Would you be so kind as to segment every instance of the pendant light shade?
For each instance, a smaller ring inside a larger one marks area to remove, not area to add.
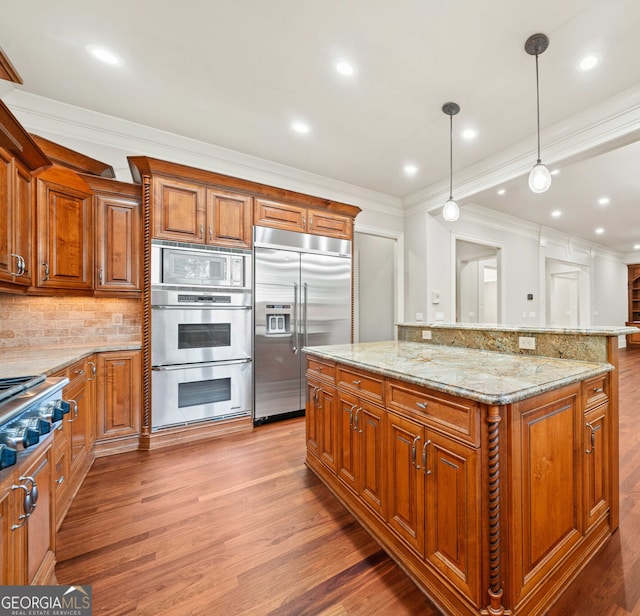
[[[444,205],[442,214],[445,221],[450,222],[454,222],[458,220],[460,212],[459,207],[452,195],[452,168],[453,156],[452,135],[453,133],[452,128],[453,116],[459,113],[460,109],[459,105],[453,102],[443,104],[442,111],[450,117],[450,185],[449,198]]]
[[[548,48],[549,40],[546,35],[540,33],[532,35],[528,38],[525,44],[525,51],[529,54],[535,56],[536,66],[537,122],[537,161],[530,173],[528,181],[530,190],[535,193],[541,193],[547,191],[551,184],[551,175],[548,169],[541,161],[540,148],[540,106],[539,83],[538,56]]]

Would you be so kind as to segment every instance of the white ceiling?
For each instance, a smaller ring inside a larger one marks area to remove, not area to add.
[[[545,161],[544,129],[561,126],[577,113],[634,90],[640,83],[640,1],[631,0],[314,0],[115,0],[100,5],[82,0],[4,2],[0,24],[0,44],[25,81],[17,89],[183,135],[407,200],[429,187],[449,182],[449,118],[440,111],[444,102],[456,101],[462,110],[454,119],[454,197],[456,174],[523,143],[521,155],[531,155],[531,166],[535,161],[535,59],[524,52],[524,42],[531,33],[543,32],[551,38],[549,48],[540,58],[542,157]],[[563,165],[550,190],[541,196],[529,193],[525,177],[512,180],[501,198],[493,188],[461,200],[487,206],[628,254],[640,240],[640,174],[636,171],[640,145],[632,144],[586,160]],[[99,64],[84,51],[89,43],[107,46],[125,61],[119,68]],[[576,62],[588,52],[599,52],[603,62],[588,74],[576,71]],[[348,59],[358,67],[354,78],[344,78],[333,69],[338,59]],[[306,136],[290,130],[293,120],[306,120],[312,129]],[[458,133],[469,126],[479,131],[476,140],[464,141]],[[412,178],[403,173],[407,162],[420,168]],[[596,206],[597,197],[610,196],[610,206]],[[550,218],[553,208],[563,210],[562,218]],[[601,236],[593,235],[598,225],[606,230]]]

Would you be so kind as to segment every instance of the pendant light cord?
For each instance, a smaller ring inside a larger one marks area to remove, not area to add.
[[[540,150],[540,95],[539,82],[538,59],[538,54],[535,55],[536,69],[536,82],[537,104],[537,151],[538,155],[537,158],[537,164],[541,163]]]
[[[452,166],[453,162],[452,143],[452,129],[453,115],[450,115],[450,191],[449,200],[452,200]]]

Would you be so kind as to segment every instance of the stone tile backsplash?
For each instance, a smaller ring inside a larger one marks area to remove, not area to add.
[[[73,345],[127,342],[139,342],[141,338],[141,302],[135,299],[101,299],[82,297],[29,297],[0,294],[0,349],[48,346]]]

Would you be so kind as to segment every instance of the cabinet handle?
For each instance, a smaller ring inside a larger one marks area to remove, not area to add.
[[[11,256],[16,258],[17,271],[15,272],[10,272],[10,274],[14,276],[18,276],[24,273],[21,269],[21,263],[22,257],[19,255],[15,253],[11,253]]]
[[[428,404],[424,402],[416,402],[416,407],[417,405],[420,409],[425,410],[427,409]]]
[[[98,276],[99,284],[102,285],[103,285],[103,270],[101,267],[98,271]]]
[[[600,387],[596,388],[593,388],[593,392],[596,393],[602,393],[604,392],[604,388]]]
[[[416,449],[417,443],[420,439],[421,437],[420,436],[416,436],[413,441],[411,449],[411,458],[412,464],[417,471],[421,468],[419,464],[417,464],[416,457]]]
[[[84,374],[84,369],[77,369],[79,370],[75,370],[74,373],[75,375],[79,375]]]
[[[49,266],[48,262],[46,262],[42,264],[44,267],[44,281],[48,281],[49,279]]]
[[[306,225],[306,220],[304,214],[302,217],[302,226],[305,227]]]
[[[359,412],[363,410],[361,406],[356,409],[354,425],[354,431],[358,433],[362,433],[363,431],[359,426]]]
[[[56,478],[56,482],[59,486],[60,485],[65,481],[65,477],[64,475],[57,479]]]
[[[353,429],[353,412],[357,405],[355,404],[353,404],[349,410],[348,413],[349,413],[350,423],[349,428],[352,429]]]
[[[585,450],[585,454],[592,454],[595,450],[595,446],[596,444],[595,439],[595,435],[596,431],[600,429],[603,426],[599,425],[594,427],[590,422],[586,422],[586,426],[591,430],[590,441],[591,439],[591,448]]]
[[[66,402],[72,403],[74,406],[74,418],[72,419],[68,419],[68,423],[72,423],[77,419],[78,413],[78,405],[76,400],[71,399]]]
[[[360,386],[361,382],[360,380],[353,380],[352,383],[357,386]]]
[[[91,366],[91,373],[92,377],[94,377],[96,374],[97,370],[96,365],[95,363],[91,361],[86,361],[87,365]],[[92,380],[94,379],[92,378],[91,378],[87,380]]]
[[[25,274],[26,270],[26,266],[24,258],[20,255],[18,255],[18,275],[22,276],[23,275]]]
[[[210,224],[208,228],[209,228],[209,240],[210,242],[214,240],[213,239],[212,225]]]
[[[312,226],[313,224],[313,216],[311,215],[309,215],[309,225]]]
[[[200,239],[204,239],[204,226],[202,223],[200,226]]]
[[[422,451],[422,462],[425,476],[431,474],[431,470],[427,468],[427,447],[431,444],[431,440],[427,440],[424,445]]]

